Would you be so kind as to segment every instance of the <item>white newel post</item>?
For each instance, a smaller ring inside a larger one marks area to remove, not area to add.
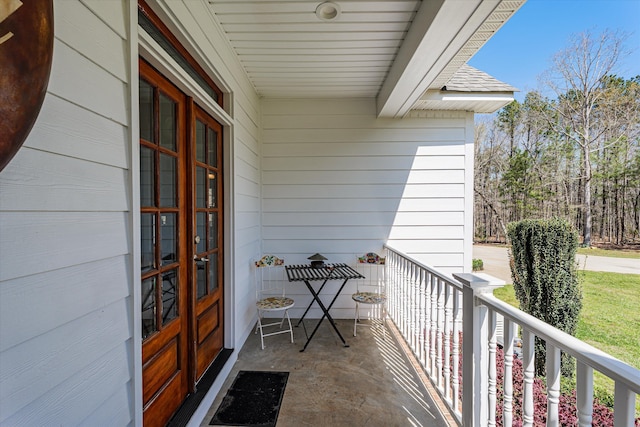
[[[489,360],[488,349],[488,330],[489,326],[488,307],[476,302],[475,296],[479,294],[492,294],[494,289],[504,286],[505,282],[501,280],[485,274],[452,274],[463,286],[463,354],[462,383],[463,392],[462,397],[462,426],[467,427],[485,427],[488,422],[488,390],[489,386],[488,371]]]

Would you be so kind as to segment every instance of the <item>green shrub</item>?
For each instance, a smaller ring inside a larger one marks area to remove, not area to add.
[[[482,259],[473,259],[472,262],[472,270],[474,271],[478,271],[483,270],[483,263]]]
[[[525,220],[508,224],[507,230],[511,244],[509,259],[516,297],[522,310],[547,323],[571,335],[575,335],[579,313],[582,307],[582,298],[576,266],[575,256],[578,245],[578,234],[567,221],[555,218],[550,220]],[[536,374],[545,375],[545,350],[544,343],[536,337]],[[573,360],[563,354],[562,363],[562,375],[571,376],[573,372]]]

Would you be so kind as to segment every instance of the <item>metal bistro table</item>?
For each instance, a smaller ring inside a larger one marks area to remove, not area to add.
[[[308,335],[307,342],[301,352],[305,350],[321,324],[325,317],[327,318],[340,338],[344,346],[348,348],[348,345],[340,333],[329,311],[349,279],[360,279],[365,277],[345,263],[339,263],[335,264],[330,264],[320,267],[313,267],[310,265],[293,265],[285,266],[289,282],[303,281],[314,298],[307,308],[296,326],[301,324],[314,302],[317,302],[323,313],[323,315],[309,337]],[[343,280],[339,289],[328,306],[324,305],[319,296],[321,291],[329,280]],[[313,281],[323,281],[317,293],[310,283]]]

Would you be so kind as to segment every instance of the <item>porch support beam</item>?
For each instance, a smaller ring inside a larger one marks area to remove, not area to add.
[[[500,3],[501,0],[467,0],[463,2],[447,0],[435,0],[422,2],[405,40],[378,95],[377,102],[377,113],[379,117],[403,117],[440,74]]]

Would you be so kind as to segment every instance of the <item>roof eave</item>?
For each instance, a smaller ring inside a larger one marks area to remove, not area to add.
[[[445,81],[480,48],[493,33],[516,12],[526,0],[467,0],[462,10],[460,2],[441,0],[424,2],[418,13],[401,49],[377,97],[377,113],[379,117],[403,117],[429,88],[441,80]],[[490,31],[485,31],[481,28],[490,19],[494,28]]]

